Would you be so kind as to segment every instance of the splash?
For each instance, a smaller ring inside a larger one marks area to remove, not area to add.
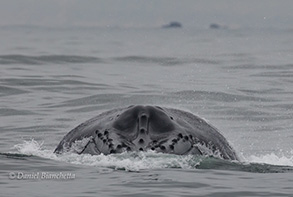
[[[44,145],[43,147],[44,141],[39,142],[33,139],[27,141],[23,141],[23,143],[14,145],[14,150],[15,148],[18,152],[19,153],[27,155],[39,156],[40,157],[52,159],[56,158],[56,155],[51,152],[53,151],[46,149],[45,149]]]
[[[251,155],[251,156],[247,158],[248,162],[257,163],[264,163],[274,165],[291,166],[293,166],[293,150],[291,150],[291,156],[286,156],[283,154],[280,155],[280,156],[273,153],[262,155],[257,156],[255,155]]]
[[[38,142],[33,139],[29,140],[31,141],[25,141],[21,144],[14,145],[14,148],[20,152],[20,153],[30,155],[34,155],[34,153],[39,152],[41,150],[41,146],[42,147],[44,142],[42,141],[43,142]]]

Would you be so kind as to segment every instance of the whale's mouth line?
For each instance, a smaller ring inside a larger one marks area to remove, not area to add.
[[[119,148],[114,149],[108,148],[107,149],[109,153],[116,153],[129,152],[133,152],[150,151],[148,150],[154,151],[160,153],[168,153],[173,154],[184,155],[189,153],[193,151],[192,150],[196,148],[196,151],[202,155],[204,154],[198,149],[196,145],[197,143],[189,141],[188,141],[190,144],[186,150],[187,151],[182,152],[181,153],[179,149],[177,153],[174,149],[174,147],[177,144],[167,143],[169,139],[166,139],[158,141],[155,140],[146,145],[138,147],[131,141],[124,138],[122,142],[121,140],[120,143],[115,143],[118,145],[115,147],[119,147],[119,146],[124,148],[124,150],[118,150]],[[94,147],[97,152],[102,153],[102,151],[97,147],[99,146],[95,140],[91,139],[86,145],[85,147],[79,154],[83,153],[86,148],[92,143],[94,144]]]
[[[193,144],[187,151],[182,154],[184,155],[188,153],[193,149]]]
[[[131,140],[125,136],[121,135],[118,135],[120,139],[113,140],[114,136],[110,137],[108,130],[101,132],[98,130],[94,133],[96,133],[96,137],[90,136],[78,141],[73,142],[73,144],[78,143],[83,142],[82,149],[72,149],[79,154],[86,153],[90,150],[97,154],[101,154],[102,153],[106,155],[114,153],[118,153],[134,151],[146,151],[150,150],[161,153],[166,153],[182,155],[196,153],[201,155],[205,155],[198,146],[198,141],[194,137],[179,133],[177,135],[173,135],[173,137],[169,137],[161,139],[157,137],[155,139],[148,135],[148,139],[143,138]],[[103,133],[103,135],[100,134]]]
[[[74,146],[71,147],[73,151],[79,154],[88,153],[89,150],[93,151],[96,154],[102,154],[107,155],[117,153],[117,154],[125,152],[133,152],[150,151],[148,150],[154,151],[158,153],[174,154],[179,155],[195,154],[202,155],[212,155],[216,154],[205,144],[201,144],[197,139],[190,136],[187,140],[186,135],[182,135],[180,132],[177,136],[173,136],[173,141],[172,138],[168,138],[155,140],[151,140],[148,144],[140,145],[141,146],[136,145],[133,141],[124,136],[119,136],[121,139],[114,142],[112,138],[109,138],[108,132],[103,132],[108,135],[105,143],[105,139],[98,135],[101,132],[97,132],[97,138],[92,136],[84,138],[80,140],[73,142]],[[80,143],[82,143],[82,149],[76,147],[80,147]],[[204,151],[209,148],[210,152]]]
[[[180,155],[184,155],[193,154],[195,153],[199,155],[213,155],[216,153],[213,151],[208,153],[199,147],[204,146],[207,148],[206,145],[200,144],[198,142],[189,140],[190,145],[186,151],[182,152],[178,151],[178,152],[173,149],[169,149],[175,145],[171,143],[166,143],[170,139],[164,139],[159,141],[151,142],[147,145],[142,147],[142,146],[138,148],[137,147],[134,143],[129,140],[125,138],[117,143],[116,149],[108,147],[108,145],[104,144],[101,149],[98,148],[99,146],[98,142],[91,136],[92,137],[82,139],[81,141],[87,141],[84,145],[83,149],[81,150],[77,150],[73,149],[76,153],[81,154],[86,153],[87,149],[91,149],[93,151],[97,154],[102,154],[106,155],[113,154],[119,154],[125,152],[140,152],[153,151],[157,153],[173,154]],[[106,148],[107,152],[105,152],[105,148],[104,146],[104,151],[102,150],[104,145],[108,148]],[[170,147],[169,148],[168,150],[166,147]]]

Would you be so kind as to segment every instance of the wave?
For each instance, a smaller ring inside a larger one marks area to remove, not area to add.
[[[28,93],[28,91],[20,89],[21,88],[14,88],[1,85],[0,86],[0,97],[5,96],[12,95],[16,95],[21,94]],[[1,82],[5,81],[3,80],[4,79],[0,80],[0,82]]]
[[[9,64],[19,64],[32,65],[53,64],[74,63],[99,63],[103,61],[99,58],[90,56],[86,56],[66,55],[47,55],[35,56],[19,55],[13,54],[15,55],[1,55],[0,58],[0,64],[6,65]]]
[[[34,56],[15,54],[8,55],[0,55],[0,64],[5,65],[13,64],[32,65],[55,64],[60,64],[69,63],[73,64],[78,63],[99,63],[118,62],[123,63],[128,62],[126,63],[147,64],[152,64],[164,66],[180,65],[189,64],[219,64],[219,62],[214,60],[197,58],[181,58],[173,57],[139,56],[121,56],[117,57],[101,58],[93,56],[66,55],[46,55]]]
[[[120,154],[104,155],[90,155],[86,154],[78,155],[74,153],[70,153],[59,155],[54,154],[53,151],[44,147],[43,142],[39,142],[33,139],[14,146],[17,152],[13,153],[9,153],[1,154],[13,158],[35,156],[73,164],[110,168],[115,170],[138,171],[148,169],[181,168],[179,169],[207,169],[226,170],[241,171],[259,173],[270,173],[293,172],[293,156],[289,157],[284,157],[286,156],[279,157],[273,153],[266,155],[258,156],[252,156],[243,162],[222,160],[214,157],[210,157],[190,155],[178,155],[158,153],[152,151],[144,152],[125,152]]]
[[[121,57],[117,57],[111,58],[116,61],[135,63],[145,63],[163,65],[168,65],[166,66],[175,65],[194,64],[218,64],[219,62],[217,61],[205,59],[195,58],[187,58],[167,57],[163,57],[137,56],[125,56]]]

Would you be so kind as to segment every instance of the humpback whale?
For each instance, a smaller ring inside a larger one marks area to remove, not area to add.
[[[79,154],[83,154],[87,153],[92,155],[121,153],[127,151],[143,151],[152,150],[156,152],[166,153],[180,155],[188,155],[186,154],[214,156],[224,159],[231,160],[239,160],[234,150],[220,132],[214,127],[201,118],[191,113],[181,110],[171,108],[155,106],[148,106],[136,105],[123,108],[113,109],[100,114],[85,122],[79,125],[68,133],[61,141],[54,152],[58,154],[66,152],[74,152]]]

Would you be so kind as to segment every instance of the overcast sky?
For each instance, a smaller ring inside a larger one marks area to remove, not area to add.
[[[73,26],[77,25],[94,26],[145,26],[149,27],[156,26],[160,26],[171,21],[178,21],[182,22],[184,26],[191,26],[202,27],[209,26],[210,23],[218,23],[231,26],[262,27],[278,27],[293,28],[293,0],[0,0],[0,25],[33,25],[56,26]]]

